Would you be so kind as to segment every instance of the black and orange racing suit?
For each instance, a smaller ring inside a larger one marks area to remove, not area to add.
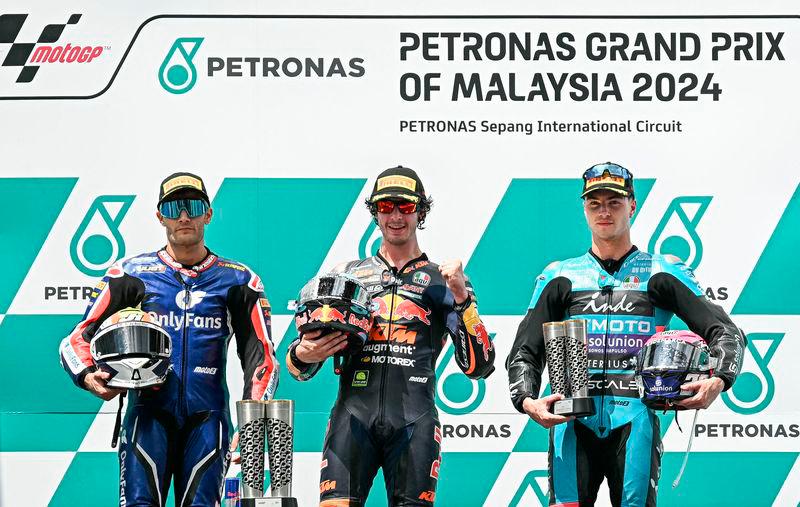
[[[365,502],[377,470],[382,466],[389,505],[433,505],[439,472],[441,432],[435,401],[435,367],[448,335],[453,339],[457,365],[470,378],[486,378],[493,372],[495,353],[489,336],[479,316],[472,287],[468,282],[469,299],[458,306],[438,269],[424,254],[399,269],[392,266],[379,255],[351,262],[336,268],[361,280],[368,288],[376,307],[373,327],[362,350],[349,357],[341,373],[339,394],[331,413],[323,450],[320,486],[321,506],[361,506]],[[299,338],[288,347],[287,368],[297,380],[308,380],[319,370],[321,363],[307,364],[298,360],[295,353]]]

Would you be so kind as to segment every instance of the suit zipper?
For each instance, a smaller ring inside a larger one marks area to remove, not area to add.
[[[182,335],[181,380],[181,384],[179,388],[179,401],[178,403],[179,409],[185,413],[184,408],[185,399],[186,381],[187,348],[188,344],[187,333],[188,325],[187,327],[188,312],[187,308],[191,301],[191,297],[190,286],[185,283],[179,273],[176,271],[176,279],[179,279],[184,288],[184,303],[182,325]]]
[[[381,379],[379,395],[379,421],[383,424],[385,416],[385,397],[386,373],[389,366],[388,359],[389,355],[390,339],[392,335],[393,312],[397,286],[394,282],[392,285],[389,319],[386,338],[386,348],[384,353],[385,361],[382,366],[381,373]]]
[[[602,387],[600,410],[600,423],[599,428],[602,434],[604,433],[606,428],[603,424],[604,414],[604,410],[603,410],[607,384],[607,364],[608,350],[609,328],[609,320],[611,309],[613,291],[613,287],[607,286],[609,290],[608,289],[606,300],[606,328],[604,340],[603,366]]]

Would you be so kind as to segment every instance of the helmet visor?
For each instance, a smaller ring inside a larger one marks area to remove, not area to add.
[[[697,358],[695,356],[696,347],[692,344],[681,340],[662,339],[651,343],[645,346],[643,358],[642,370],[655,369],[676,369],[681,370],[696,366]]]
[[[134,355],[169,357],[171,349],[171,341],[169,336],[162,330],[155,326],[140,322],[123,322],[102,331],[92,341],[91,349],[94,360],[99,360],[110,357]]]
[[[371,297],[365,287],[361,282],[349,275],[343,274],[330,274],[313,278],[301,290],[298,302],[301,305],[324,298],[331,298],[345,300],[359,305],[364,307],[368,307],[371,301]]]

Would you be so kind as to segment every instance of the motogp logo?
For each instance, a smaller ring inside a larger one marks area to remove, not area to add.
[[[77,64],[90,63],[101,55],[107,47],[96,45],[78,45],[71,42],[57,44],[68,25],[75,25],[81,20],[82,14],[72,14],[65,23],[49,24],[44,27],[36,40],[18,40],[18,36],[28,16],[27,14],[2,14],[0,18],[0,43],[10,44],[0,65],[3,67],[20,68],[16,81],[18,83],[29,83],[33,80],[42,64]]]

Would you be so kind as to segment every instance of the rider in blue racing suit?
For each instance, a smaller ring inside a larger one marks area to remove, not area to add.
[[[120,437],[120,506],[164,506],[173,477],[176,506],[219,506],[223,480],[229,464],[229,446],[232,430],[225,373],[228,344],[232,334],[236,335],[237,349],[244,373],[243,399],[270,399],[277,388],[278,370],[270,334],[270,309],[259,277],[243,264],[220,258],[205,247],[202,231],[212,216],[208,198],[202,179],[187,173],[175,173],[163,181],[160,193],[158,217],[167,230],[168,245],[159,251],[128,258],[112,266],[94,291],[83,319],[61,343],[61,363],[76,385],[108,401],[121,392],[105,385],[110,375],[98,370],[89,352],[89,343],[103,321],[119,310],[128,307],[139,307],[150,314],[172,337],[171,369],[164,384],[155,388],[129,392],[128,406]]]
[[[712,353],[720,362],[712,378],[684,385],[696,394],[680,403],[687,408],[707,408],[720,392],[730,388],[739,373],[745,337],[720,307],[708,301],[690,269],[673,256],[650,254],[638,250],[630,241],[630,221],[635,210],[632,174],[627,169],[612,163],[594,165],[584,173],[584,209],[592,234],[592,248],[583,256],[550,264],[537,279],[530,305],[507,360],[511,396],[514,406],[546,428],[550,428],[549,463],[550,505],[575,507],[594,504],[600,484],[607,477],[612,504],[626,506],[655,505],[662,450],[658,417],[640,401],[634,375],[634,358],[649,336],[665,329],[674,314],[707,341]],[[595,398],[596,415],[576,419],[557,416],[549,412],[550,406],[563,395],[555,394],[538,399],[545,360],[543,323],[568,319],[587,319],[589,394]]]

